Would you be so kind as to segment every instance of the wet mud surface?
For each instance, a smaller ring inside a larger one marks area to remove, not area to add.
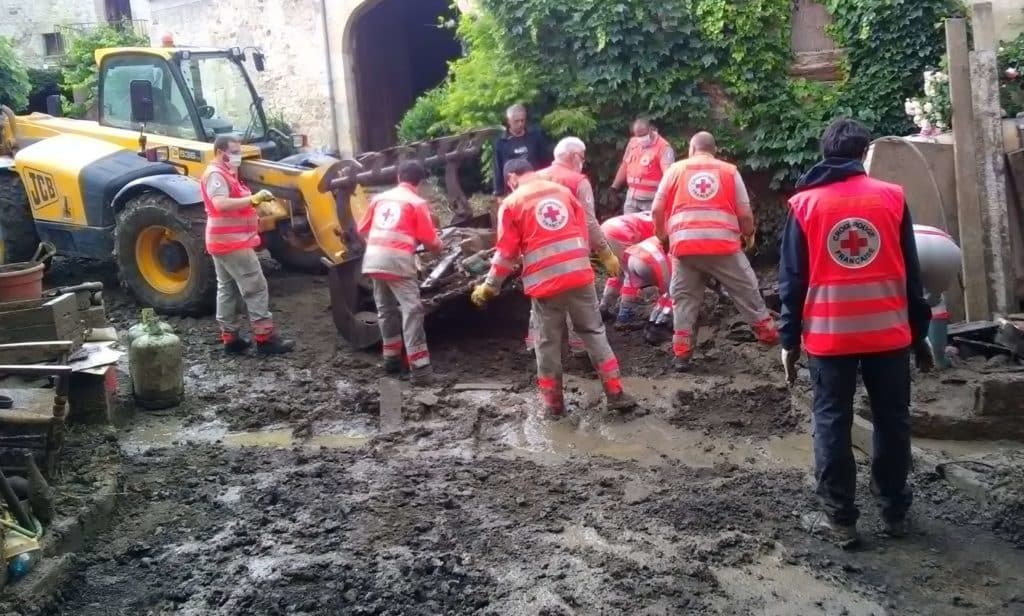
[[[537,419],[532,359],[521,352],[527,306],[520,298],[503,298],[486,313],[455,309],[429,325],[428,336],[436,369],[446,375],[438,387],[417,390],[402,382],[402,409],[381,409],[376,355],[340,349],[330,320],[325,280],[270,270],[272,305],[282,333],[295,338],[300,350],[285,358],[222,357],[213,319],[171,319],[186,343],[188,398],[179,409],[137,415],[128,428],[82,436],[73,462],[86,490],[91,471],[118,456],[126,492],[113,524],[75,557],[68,581],[53,597],[0,597],[0,613],[26,615],[408,615],[943,614],[1024,614],[1024,552],[993,530],[994,513],[963,496],[931,469],[915,470],[915,531],[903,541],[884,538],[867,484],[867,459],[860,455],[863,549],[845,552],[799,530],[799,515],[811,510],[809,421],[794,410],[776,367],[776,352],[761,349],[734,326],[732,309],[709,298],[712,327],[705,327],[693,375],[671,374],[667,349],[647,346],[639,332],[609,334],[640,408],[623,416],[605,411],[590,368],[567,359],[570,417],[554,423]],[[137,307],[117,290],[106,297],[113,321],[123,328],[136,320]],[[500,389],[458,388],[457,383],[500,384]],[[85,455],[97,442],[104,456]]]

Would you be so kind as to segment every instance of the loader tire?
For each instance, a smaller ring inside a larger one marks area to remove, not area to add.
[[[115,254],[122,282],[141,305],[153,307],[158,313],[185,316],[203,316],[211,313],[214,305],[216,288],[216,278],[212,259],[205,249],[204,226],[205,216],[200,208],[184,208],[163,193],[147,192],[132,198],[119,214],[115,234]]]
[[[30,260],[38,247],[39,241],[27,193],[19,176],[8,172],[0,172],[0,264],[22,262]]]
[[[293,233],[288,222],[282,221],[277,228],[263,235],[264,244],[271,256],[285,268],[291,271],[314,274],[322,274],[326,272],[326,268],[320,260],[324,255],[311,234],[306,235]]]

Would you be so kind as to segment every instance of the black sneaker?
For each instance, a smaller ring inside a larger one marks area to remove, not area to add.
[[[823,512],[814,512],[802,515],[801,520],[803,529],[812,534],[821,536],[844,550],[851,549],[860,544],[860,538],[855,525],[842,525],[834,522]]]
[[[263,355],[276,355],[289,353],[294,350],[295,346],[293,340],[284,339],[275,334],[269,340],[261,342],[257,342],[257,352]]]
[[[673,360],[672,366],[675,371],[680,373],[684,373],[689,371],[691,364],[691,357],[682,357],[676,356]]]
[[[437,384],[443,379],[443,375],[436,373],[431,366],[426,366],[426,367],[414,369],[410,372],[410,381],[413,386],[429,386]]]
[[[389,357],[384,359],[382,367],[385,373],[392,375],[400,374],[403,370],[403,365],[401,359],[397,357]]]
[[[236,337],[231,340],[223,344],[223,348],[226,354],[231,355],[238,355],[243,354],[252,346],[252,342],[248,339],[243,337]]]

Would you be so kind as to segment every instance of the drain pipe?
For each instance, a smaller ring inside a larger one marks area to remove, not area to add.
[[[340,150],[338,140],[339,129],[333,71],[333,65],[331,55],[330,37],[328,28],[329,22],[327,15],[327,0],[321,0],[321,6],[324,48],[327,72],[327,80],[329,92],[330,115],[332,130],[329,141],[330,147],[333,155],[335,153],[340,154]]]

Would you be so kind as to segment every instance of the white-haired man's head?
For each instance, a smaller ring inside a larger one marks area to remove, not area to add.
[[[554,158],[561,163],[578,171],[582,171],[585,158],[586,145],[582,140],[576,137],[566,137],[559,141],[554,150]]]

